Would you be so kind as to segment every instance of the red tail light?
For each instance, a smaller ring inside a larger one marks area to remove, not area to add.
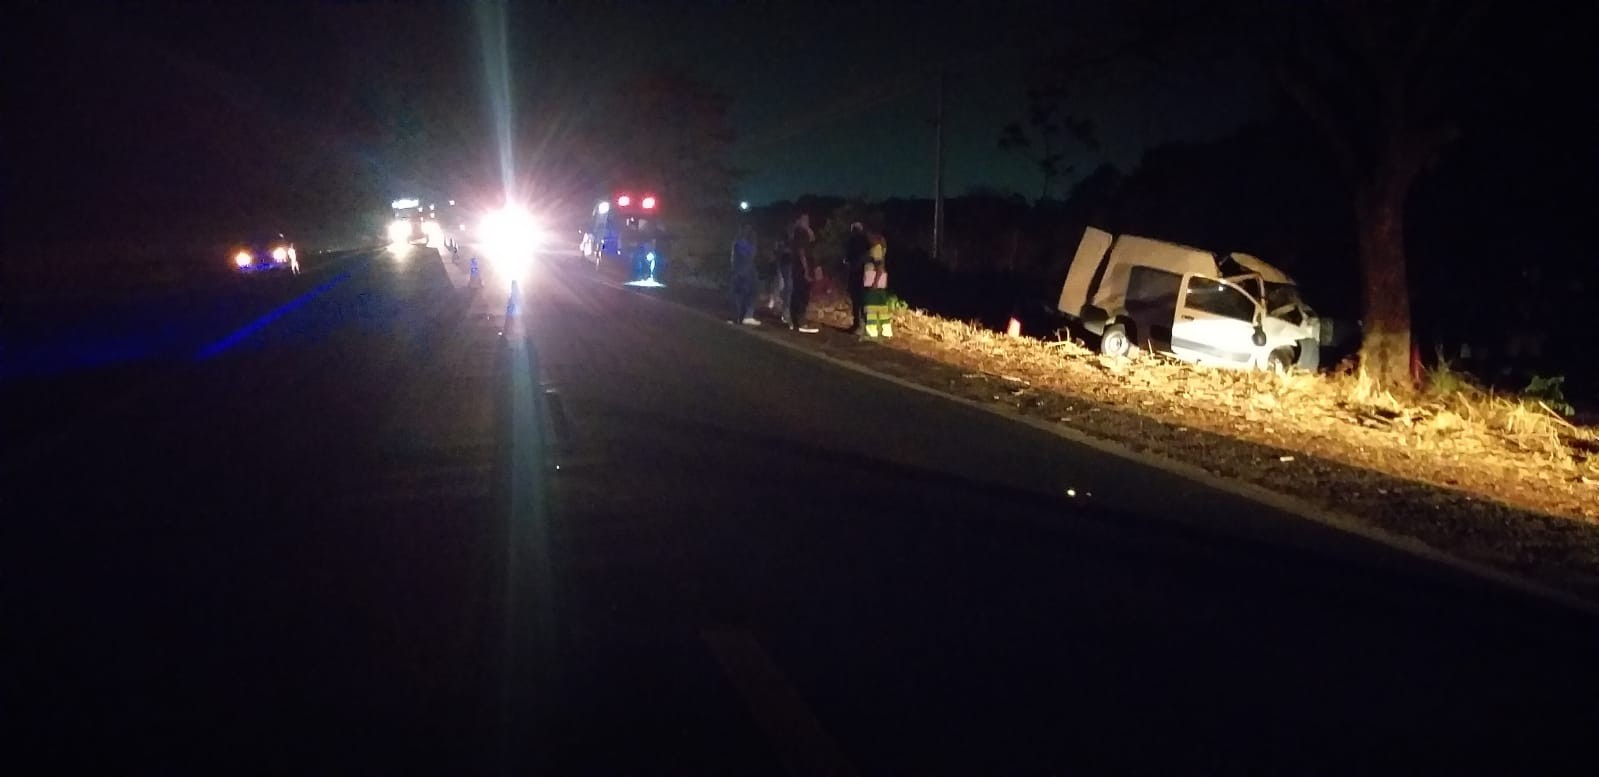
[[[642,199],[641,206],[645,209],[653,209],[656,204],[656,199],[652,196],[648,196]]]
[[[629,206],[633,200],[627,195],[619,195],[616,201],[618,206],[625,207]]]

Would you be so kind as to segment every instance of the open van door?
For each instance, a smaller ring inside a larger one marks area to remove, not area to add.
[[[1182,290],[1172,328],[1171,348],[1174,354],[1186,360],[1232,367],[1250,367],[1255,362],[1254,355],[1264,342],[1256,342],[1261,311],[1258,302],[1237,284],[1192,273],[1183,275]]]
[[[1108,233],[1089,226],[1085,231],[1069,268],[1057,305],[1058,311],[1075,318],[1083,318],[1088,305],[1093,301],[1097,288],[1096,279],[1103,273],[1102,269],[1116,240]]]

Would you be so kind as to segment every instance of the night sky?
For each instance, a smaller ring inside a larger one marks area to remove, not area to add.
[[[19,15],[19,26],[31,28],[8,71],[19,73],[7,121],[10,179],[26,185],[38,229],[49,231],[69,210],[114,229],[129,229],[131,203],[144,201],[173,219],[241,221],[252,208],[290,212],[293,197],[329,187],[328,171],[365,171],[389,190],[485,188],[498,178],[497,121],[483,35],[500,28],[491,3],[292,3],[99,6],[65,11],[41,5]],[[759,203],[811,193],[926,196],[931,192],[935,73],[947,70],[947,191],[983,185],[1036,194],[1041,179],[1026,159],[996,149],[1001,126],[1024,115],[1024,74],[1041,55],[1069,45],[1085,52],[1113,42],[1128,20],[1088,4],[886,4],[863,9],[833,3],[512,3],[503,15],[518,170],[526,177],[560,161],[573,128],[594,117],[595,97],[641,72],[678,67],[699,76],[731,97],[742,198]],[[1156,81],[1126,66],[1101,67],[1086,76],[1076,101],[1098,121],[1104,147],[1078,160],[1079,175],[1105,160],[1129,167],[1150,144],[1219,135],[1246,121],[1262,102],[1263,86],[1229,63],[1197,63]],[[423,126],[425,154],[395,139]]]
[[[1032,165],[1019,155],[996,152],[1001,126],[1024,115],[1024,75],[1039,57],[1078,40],[1084,26],[1103,27],[1106,47],[1125,31],[1126,19],[1105,17],[1105,9],[1077,11],[1070,3],[885,3],[863,8],[824,3],[665,3],[652,4],[634,16],[643,23],[619,25],[605,11],[589,11],[580,18],[558,13],[541,14],[537,23],[549,29],[607,30],[602,35],[630,54],[618,60],[643,69],[662,62],[687,66],[734,97],[738,163],[747,171],[745,193],[756,203],[810,193],[928,196],[932,187],[936,72],[946,69],[947,187],[955,193],[980,184],[1035,194],[1041,182]],[[1130,166],[1147,146],[1172,139],[1200,139],[1233,129],[1258,107],[1262,89],[1226,63],[1208,63],[1178,80],[1148,80],[1124,65],[1091,70],[1080,95],[1084,109],[1100,119],[1105,147],[1097,154],[1088,151],[1078,166],[1084,175],[1101,160]],[[591,72],[611,71],[605,64],[594,63]]]
[[[363,210],[394,192],[484,192],[500,186],[494,63],[486,60],[494,34],[504,34],[517,175],[561,180],[587,122],[604,121],[601,99],[630,77],[676,68],[698,75],[731,98],[735,162],[745,172],[738,195],[757,204],[807,194],[928,196],[932,187],[934,83],[939,69],[947,70],[947,192],[987,185],[1036,197],[1042,179],[1027,159],[997,148],[1001,126],[1025,115],[1025,74],[1043,55],[1061,51],[1089,58],[1116,45],[1163,3],[972,3],[688,2],[661,2],[516,2],[499,14],[492,3],[366,2],[88,5],[39,4],[9,12],[5,133],[7,216],[39,234],[232,229],[269,215]],[[1077,177],[1108,161],[1129,171],[1147,149],[1171,141],[1216,138],[1270,111],[1273,89],[1241,59],[1168,52],[1158,69],[1124,58],[1082,72],[1071,109],[1096,120],[1102,148],[1073,151]],[[1518,63],[1577,44],[1555,15],[1517,11],[1514,35],[1493,35],[1478,51],[1485,62]],[[1565,103],[1556,96],[1514,109],[1502,98],[1469,105],[1469,112],[1515,111],[1511,119],[1569,135],[1570,122],[1558,119],[1592,94]]]

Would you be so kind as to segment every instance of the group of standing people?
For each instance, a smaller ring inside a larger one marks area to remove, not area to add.
[[[886,241],[881,234],[868,233],[863,224],[856,222],[850,225],[843,247],[842,281],[847,288],[852,314],[851,334],[890,338],[892,332],[886,263]],[[812,284],[823,279],[823,270],[812,252],[817,239],[807,214],[801,214],[788,228],[785,241],[776,250],[776,273],[768,307],[777,313],[784,325],[798,332],[813,333],[820,331],[806,319]],[[735,321],[752,326],[761,324],[755,313],[759,276],[756,264],[757,248],[754,227],[744,224],[733,242],[731,256]]]

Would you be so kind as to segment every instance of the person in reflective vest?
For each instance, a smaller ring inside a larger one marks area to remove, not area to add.
[[[888,291],[888,274],[886,268],[886,240],[880,235],[873,234],[862,276],[865,326],[867,337],[892,337],[891,309]]]

